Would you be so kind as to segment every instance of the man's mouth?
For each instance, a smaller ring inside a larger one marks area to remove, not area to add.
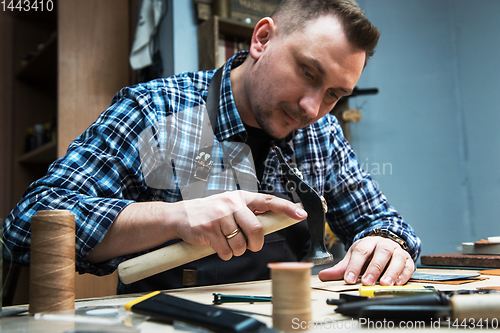
[[[285,116],[285,121],[289,124],[293,126],[297,126],[300,122],[296,119],[291,116],[286,110],[282,109]]]

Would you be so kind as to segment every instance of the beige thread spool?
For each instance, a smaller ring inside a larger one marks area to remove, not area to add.
[[[288,332],[304,330],[312,320],[311,291],[310,280],[312,263],[285,262],[283,263],[271,263],[267,265],[271,270],[272,287],[273,311],[272,315],[273,319],[273,327],[278,330]]]
[[[34,313],[53,311],[74,310],[75,302],[75,217],[67,210],[44,210],[31,217],[31,242],[30,277],[29,312]]]

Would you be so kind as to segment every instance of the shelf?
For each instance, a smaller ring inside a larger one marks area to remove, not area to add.
[[[228,19],[221,18],[217,16],[213,16],[201,23],[198,28],[199,70],[210,70],[221,66],[224,62],[219,57],[219,53],[223,47],[221,38],[228,38],[234,40],[232,42],[245,41],[249,44],[253,31],[253,26],[248,24],[243,23]],[[222,57],[227,58],[225,53]]]
[[[48,164],[56,160],[57,156],[57,142],[53,141],[31,151],[23,155],[18,159],[18,163],[27,164],[43,163]]]
[[[53,32],[42,48],[37,52],[35,56],[31,59],[23,66],[19,70],[16,75],[17,78],[30,81],[43,81],[56,82],[57,78],[57,33]]]
[[[234,20],[218,17],[214,17],[215,20],[218,21],[219,29],[219,33],[232,35],[244,38],[250,38],[252,35],[254,27],[253,25],[242,23]]]
[[[13,12],[10,16],[9,28],[12,36],[1,41],[8,44],[8,50],[0,45],[0,51],[9,62],[9,81],[13,85],[5,92],[12,97],[7,102],[9,109],[9,132],[11,136],[7,167],[12,179],[4,196],[0,192],[0,197],[10,201],[10,206],[15,207],[30,184],[46,175],[48,166],[57,159],[60,147],[66,147],[92,123],[109,104],[115,93],[125,86],[130,85],[131,72],[128,57],[139,7],[136,0],[77,1],[73,0],[44,0],[43,4],[54,3],[54,9],[50,11]],[[84,298],[116,294],[116,276],[97,277],[77,274],[75,280],[76,298]],[[58,123],[57,140],[25,153],[27,129],[36,124],[44,124],[53,120]],[[29,300],[27,279],[18,279],[13,298],[14,304],[26,304]],[[6,125],[2,118],[0,126]]]

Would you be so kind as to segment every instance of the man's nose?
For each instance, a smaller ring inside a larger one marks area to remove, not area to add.
[[[305,116],[309,119],[316,119],[320,113],[323,100],[323,94],[315,90],[308,90],[301,99],[299,103],[301,108],[305,111]]]

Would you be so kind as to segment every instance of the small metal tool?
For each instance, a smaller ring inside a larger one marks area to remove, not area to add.
[[[226,295],[218,293],[213,293],[214,299],[212,304],[235,303],[240,302],[244,303],[265,302],[271,302],[273,297],[269,296],[257,296],[235,295]]]

